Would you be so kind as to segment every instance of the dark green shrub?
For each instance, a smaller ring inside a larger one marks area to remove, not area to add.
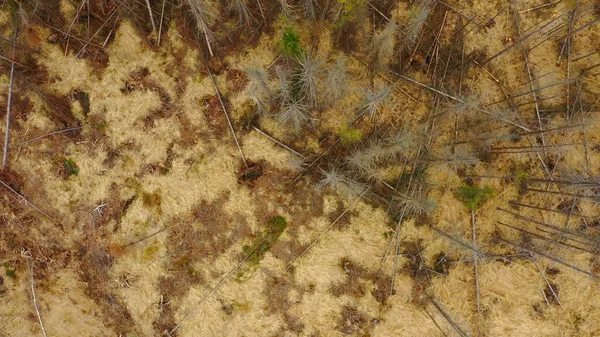
[[[292,26],[284,28],[283,36],[279,44],[280,52],[285,56],[292,57],[296,58],[301,56],[304,52],[304,49],[300,45],[300,38],[298,34],[297,34]]]
[[[65,159],[63,162],[63,166],[65,174],[67,177],[73,175],[78,175],[79,171],[79,169],[75,162],[71,159]]]

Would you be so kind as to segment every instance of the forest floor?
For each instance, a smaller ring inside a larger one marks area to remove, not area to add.
[[[600,7],[593,1],[383,1],[317,1],[319,20],[301,19],[300,2],[293,2],[295,12],[285,16],[278,1],[248,4],[254,25],[236,29],[235,17],[222,8],[223,22],[214,22],[214,36],[207,40],[190,17],[178,14],[187,4],[151,0],[152,28],[145,1],[99,1],[88,8],[85,0],[37,2],[35,9],[17,1],[5,1],[0,12],[1,56],[0,135],[6,134],[7,109],[11,111],[6,164],[0,179],[0,336],[130,336],[600,336],[600,89]],[[295,109],[281,97],[311,97],[309,82],[298,82],[310,61],[315,63],[315,101]],[[298,37],[299,53],[284,46],[290,37]],[[418,28],[416,41],[409,42],[409,32]],[[261,98],[270,101],[261,113]]]

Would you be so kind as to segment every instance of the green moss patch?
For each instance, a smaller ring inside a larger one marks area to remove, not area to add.
[[[460,187],[457,193],[458,199],[462,201],[469,210],[474,210],[478,208],[481,204],[493,194],[493,190],[487,186],[480,188],[476,186],[465,185]]]
[[[341,139],[342,143],[342,144],[347,145],[353,144],[361,141],[362,138],[362,134],[361,130],[353,128],[346,128],[341,131],[339,135]]]
[[[16,279],[17,275],[16,274],[16,269],[12,269],[10,268],[10,264],[7,262],[6,261],[3,265],[5,268],[5,272],[7,276],[13,279]]]
[[[287,223],[285,218],[281,216],[277,216],[270,219],[268,229],[265,235],[255,240],[252,244],[243,246],[243,252],[245,256],[248,256],[246,263],[247,268],[239,271],[236,275],[236,280],[240,280],[246,272],[250,269],[252,270],[256,268],[269,250],[279,239],[281,235],[287,227]]]
[[[300,45],[300,37],[296,32],[293,27],[285,27],[282,38],[279,44],[280,53],[285,56],[292,57],[299,57],[304,53],[304,49]]]

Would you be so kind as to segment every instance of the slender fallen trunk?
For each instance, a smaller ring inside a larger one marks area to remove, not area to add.
[[[433,230],[437,233],[450,240],[454,242],[476,254],[481,253],[469,244],[464,242],[460,239],[456,238],[449,234],[440,230],[433,226],[428,227]],[[482,253],[482,255],[488,255],[483,253]]]
[[[489,116],[493,116],[493,114],[489,111],[473,104],[439,90],[433,87],[427,85],[411,78],[390,70],[388,71],[400,78],[417,85],[429,90],[440,95],[458,102],[485,114]],[[525,126],[509,120],[505,118],[499,118],[500,121],[518,128],[526,132],[530,132],[531,130]]]
[[[506,47],[492,56],[487,58],[487,59],[481,63],[484,65],[490,62],[496,58],[502,55],[512,48],[520,44],[527,39],[533,35],[544,30],[546,28],[550,26],[555,22],[562,19],[563,16],[567,15],[567,13],[562,13],[551,20],[547,22],[539,28],[530,32],[527,34],[521,37],[516,41],[512,44]]]
[[[396,239],[395,251],[394,253],[393,266],[392,275],[390,285],[390,291],[389,296],[391,297],[393,295],[394,291],[395,282],[395,278],[397,271],[397,267],[399,251],[400,241],[400,232],[399,234],[401,224],[405,214],[406,208],[406,206],[403,210],[403,211],[396,227],[395,235]],[[384,257],[384,262],[385,260],[385,255]]]
[[[205,28],[204,32],[205,38],[209,52],[210,56],[213,57],[215,57],[214,56],[210,42],[210,38],[209,34]]]
[[[455,330],[460,336],[465,337],[469,336],[466,332],[462,330],[459,326],[450,316],[437,302],[435,299],[430,300],[432,304],[446,320]]]
[[[25,203],[29,205],[37,211],[45,216],[50,219],[53,220],[53,218],[49,215],[33,204],[27,200],[24,196],[20,194],[16,191],[9,185],[3,181],[1,180],[0,179],[0,184],[4,186],[8,189],[13,193],[23,200]]]
[[[247,169],[248,165],[247,162],[243,153],[237,137],[234,129],[224,104],[221,97],[220,92],[213,77],[208,65],[207,66],[207,71],[208,73],[215,90],[218,99],[220,103],[226,118],[229,127],[242,159],[244,165]],[[211,55],[212,57],[212,53],[211,51]]]
[[[530,66],[528,52],[523,41],[521,39],[521,31],[519,23],[519,15],[516,9],[516,2],[512,0],[510,7],[513,12],[513,23],[517,31],[517,35],[522,52],[528,76],[537,119],[538,123],[538,130],[541,132],[539,136],[542,144],[542,148],[543,156],[538,153],[537,155],[543,167],[551,180],[554,172],[550,171],[546,162],[548,159],[548,154],[546,148],[546,144],[540,112],[536,85],[534,85],[534,77]]]
[[[283,143],[274,138],[261,130],[254,126],[252,126],[253,129],[262,135],[274,142],[278,145],[292,153],[303,159],[306,159],[306,156],[303,155],[297,151],[296,151]]]
[[[300,254],[289,263],[283,273],[287,273],[295,263],[309,251],[339,220],[349,211],[354,208],[357,202],[362,199],[363,196],[367,193],[370,188],[369,186],[349,207],[347,207],[344,211],[326,228],[321,232],[317,238],[313,240],[309,246]]]
[[[158,46],[160,46],[162,30],[164,15],[166,0],[163,0],[161,12],[161,18],[159,24],[158,38],[157,41]]]
[[[169,333],[169,335],[173,335],[181,326],[186,320],[190,318],[203,303],[215,292],[234,274],[236,270],[240,267],[249,259],[265,240],[269,234],[266,234],[259,243],[248,255],[232,269],[230,271],[225,277],[202,298],[194,308],[187,313],[184,317]]]
[[[448,336],[442,328],[437,322],[432,315],[428,312],[426,308],[423,309],[423,310],[431,320],[438,329],[442,334],[445,337],[447,337]]]
[[[480,304],[480,294],[479,279],[478,266],[478,262],[477,243],[476,230],[475,211],[471,209],[471,216],[472,234],[473,246],[475,250],[473,253],[474,263],[475,278],[476,292],[476,299],[477,311],[479,317],[481,315]]]
[[[542,276],[546,284],[554,297],[556,301],[560,306],[562,309],[562,304],[559,299],[557,293],[556,293],[554,288],[551,284],[546,276],[544,271],[541,268],[536,260],[534,255],[530,253],[530,255],[538,270]],[[549,304],[546,295],[544,291],[542,291],[543,294],[549,306]]]
[[[502,238],[497,239],[502,242],[506,243],[531,254],[536,254],[543,257],[560,264],[570,268],[574,270],[589,276],[595,279],[600,279],[600,275],[594,273],[583,269],[575,265],[571,264],[542,251],[536,250],[529,248],[525,248],[524,246]]]
[[[67,132],[80,130],[83,128],[81,127],[72,127],[74,128],[69,128],[60,130],[42,135],[37,137],[32,138],[17,144],[8,147],[12,148],[25,145],[36,141],[44,138],[59,134],[65,133]]]
[[[512,206],[518,206],[526,208],[536,209],[538,210],[551,212],[561,214],[575,216],[583,218],[593,219],[600,220],[600,217],[594,216],[589,216],[581,214],[574,214],[570,212],[562,211],[562,210],[546,208],[529,204],[525,204],[513,201],[508,202]]]
[[[517,219],[527,222],[530,222],[540,226],[554,230],[554,231],[562,233],[566,235],[570,235],[569,239],[580,243],[584,243],[580,240],[584,240],[592,244],[596,243],[600,243],[589,235],[581,233],[573,232],[567,229],[551,224],[540,221],[534,218],[524,216],[506,209],[501,208],[497,208],[497,210],[504,212],[511,215]],[[578,238],[574,239],[573,237]]]
[[[153,30],[153,32],[156,31],[156,27],[154,19],[152,13],[152,9],[149,0],[146,0],[146,4],[148,9],[150,19]]]
[[[597,254],[592,250],[584,248],[565,242],[558,241],[557,239],[549,238],[539,234],[521,228],[499,221],[496,222],[501,225],[506,227],[511,228],[525,234],[529,235],[533,238],[541,240],[549,243],[558,245],[566,247],[580,251],[592,254]],[[552,235],[552,234],[556,234],[550,231],[538,228],[536,229],[541,232]],[[565,237],[565,239],[574,241],[580,244],[587,244],[578,240]]]
[[[8,156],[9,143],[10,127],[10,121],[12,101],[12,97],[14,78],[15,63],[11,61],[11,67],[9,85],[7,101],[7,106],[6,125],[3,155],[2,166],[3,171],[6,167]],[[12,58],[15,59],[15,51],[17,32],[16,27],[15,29],[13,41],[13,52]]]
[[[11,107],[13,86],[14,72],[15,64],[11,62],[11,67],[9,87],[8,95],[7,110],[5,131],[4,148],[2,164],[2,169],[3,171],[6,167],[8,155],[9,142],[10,126]]]
[[[71,32],[74,25],[77,20],[80,16],[79,15],[84,6],[87,2],[87,0],[83,0],[80,7],[78,9],[72,20],[70,25],[66,32],[64,34],[66,38],[65,56],[67,55],[69,48],[69,44],[71,36]]]

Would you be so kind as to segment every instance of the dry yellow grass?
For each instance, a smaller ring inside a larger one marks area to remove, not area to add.
[[[499,209],[573,230],[598,220],[599,204],[580,199],[574,208],[579,216],[546,210],[568,210],[574,202],[566,195],[520,191],[522,179],[547,176],[541,165],[542,152],[491,155],[464,172],[433,163],[422,173],[437,208],[430,215],[407,218],[401,225],[394,289],[390,289],[394,264],[394,231],[397,219],[387,213],[387,204],[370,193],[354,203],[316,186],[316,168],[290,185],[298,173],[298,157],[258,132],[244,127],[253,109],[245,89],[232,86],[229,71],[270,67],[279,58],[278,43],[283,27],[294,23],[304,44],[315,39],[315,54],[329,66],[338,57],[334,33],[325,25],[279,17],[272,24],[273,33],[264,34],[249,47],[217,59],[224,67],[210,65],[250,168],[244,167],[207,73],[202,54],[174,21],[164,28],[160,49],[142,35],[132,19],[120,21],[105,49],[108,61],[100,67],[88,57],[77,58],[78,48],[65,52],[63,45],[48,42],[54,30],[31,23],[29,34],[42,40],[36,47],[23,37],[18,42],[36,49],[34,56],[46,82],[37,84],[44,95],[66,98],[68,112],[82,127],[80,134],[51,136],[10,149],[9,168],[0,177],[12,183],[25,198],[51,216],[47,219],[9,191],[0,193],[1,203],[0,270],[0,337],[42,335],[33,304],[28,265],[34,261],[37,302],[48,336],[160,336],[176,327],[176,336],[461,336],[600,336],[598,280],[534,252],[545,248],[561,261],[593,271],[596,255],[553,243],[535,241],[503,226],[498,221],[534,232],[536,226]],[[374,121],[360,121],[355,127],[387,138],[395,128],[421,129],[435,108],[433,92],[384,72],[374,73],[366,63],[366,43],[361,36],[355,54],[345,53],[350,93],[331,107],[316,112],[321,119],[300,138],[272,116],[259,116],[260,129],[309,156],[327,150],[335,137],[357,116],[363,88],[395,83],[390,105],[378,112]],[[461,96],[473,100],[490,111],[508,109],[504,98],[531,90],[521,48],[516,45],[490,63],[470,66],[461,75]],[[552,151],[547,159],[557,165],[556,178],[564,174],[563,168],[600,173],[598,112],[592,111],[576,111],[569,124],[586,124],[586,128],[544,134],[546,144],[579,143],[562,151]],[[22,90],[17,113],[28,117],[14,118],[11,145],[67,127],[57,121],[55,108],[36,92]],[[472,110],[464,120],[456,122],[453,113],[433,122],[431,153],[437,153],[458,139],[520,130],[494,122],[477,123],[486,115]],[[492,56],[515,42],[511,14],[505,10],[486,28],[472,29],[464,38],[464,57],[482,62],[477,53]],[[557,65],[560,43],[544,43],[527,53],[537,89],[566,80],[566,60]],[[495,192],[475,212],[480,257],[478,261],[481,312],[477,311],[470,211],[457,197],[457,188],[466,183],[468,174],[477,185],[490,187]],[[585,83],[582,99],[588,102],[600,80],[589,68],[600,62],[598,53],[572,63],[570,95],[577,95],[577,85]],[[534,11],[524,11],[543,4],[542,0],[517,3],[523,31],[566,11],[570,1]],[[504,7],[501,1],[455,2],[457,10],[483,24]],[[536,131],[538,124],[530,93],[513,98],[521,117],[513,121]],[[574,36],[570,57],[589,53],[600,32],[596,24]],[[562,83],[539,91],[541,110],[563,106],[567,87]],[[442,35],[441,55],[452,49],[446,46],[464,18],[449,10]],[[406,75],[429,85],[425,56],[419,53]],[[261,254],[249,255],[252,249],[273,238],[274,228],[268,221],[278,215],[285,218],[287,225]],[[540,146],[536,135],[523,135],[520,139],[495,141],[493,147]],[[547,112],[545,129],[565,127],[565,114]],[[388,14],[403,23],[409,18],[406,3],[396,4]],[[79,5],[60,0],[60,14],[70,22]],[[435,88],[457,96],[458,76]],[[437,2],[430,24],[439,29],[444,6]],[[4,36],[10,36],[10,13],[3,9],[0,16]],[[581,25],[596,18],[598,14],[589,10],[577,18]],[[66,159],[76,162],[77,174],[66,173]],[[255,164],[261,168],[258,179],[247,179]],[[499,237],[526,247],[522,249],[498,241]],[[75,95],[81,91],[89,97],[88,106]],[[0,76],[1,87],[8,87],[9,75]],[[465,148],[476,152],[479,143],[468,143]],[[592,1],[579,1],[580,8],[590,8]],[[513,201],[540,208],[510,206]],[[376,20],[370,18],[363,25],[374,28]],[[439,101],[441,107],[451,106],[451,99]],[[536,36],[524,45],[530,47],[541,38]],[[314,166],[326,169],[333,159]],[[528,186],[557,190],[540,183]],[[382,261],[389,247],[393,253]]]

